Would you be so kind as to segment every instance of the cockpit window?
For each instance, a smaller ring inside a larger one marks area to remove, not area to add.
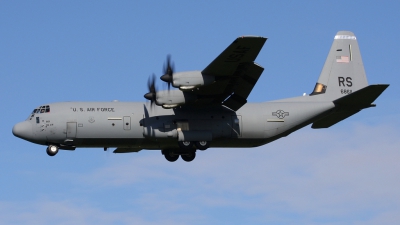
[[[41,106],[33,110],[32,114],[47,113],[51,112],[50,111],[50,106],[48,105],[44,106]]]

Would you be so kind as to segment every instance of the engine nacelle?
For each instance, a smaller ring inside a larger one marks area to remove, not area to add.
[[[211,84],[215,81],[215,77],[213,76],[202,74],[201,71],[186,71],[184,72],[178,72],[173,74],[173,77],[172,86],[178,88],[183,91],[188,90],[190,90],[200,86],[205,86]]]
[[[179,90],[169,90],[171,91],[164,90],[166,91],[160,91],[156,93],[156,104],[163,107],[164,108],[174,108],[180,105],[186,104],[192,102],[196,100],[196,96],[192,94],[189,92],[183,92]]]

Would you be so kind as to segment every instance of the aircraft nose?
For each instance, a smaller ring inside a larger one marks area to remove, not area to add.
[[[32,125],[31,123],[27,121],[23,121],[23,122],[18,123],[13,127],[12,132],[14,135],[15,136],[23,139],[28,140],[32,138]]]

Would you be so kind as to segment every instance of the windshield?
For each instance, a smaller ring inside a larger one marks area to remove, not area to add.
[[[32,111],[32,114],[45,113],[49,113],[50,111],[50,106],[48,105],[44,106],[41,106],[37,108]]]
[[[33,118],[35,114],[48,113],[50,113],[50,106],[48,105],[43,105],[45,106],[41,106],[33,110],[31,114],[28,118],[29,120],[33,120],[31,119]]]

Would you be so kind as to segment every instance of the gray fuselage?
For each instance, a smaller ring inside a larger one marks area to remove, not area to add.
[[[24,122],[26,127],[32,126],[32,133],[25,132],[23,139],[39,144],[45,145],[54,144],[78,147],[113,147],[137,149],[169,149],[178,148],[178,134],[180,130],[197,134],[207,134],[212,138],[210,147],[256,147],[273,141],[311,123],[320,116],[334,107],[333,102],[316,102],[317,96],[304,96],[296,98],[264,103],[248,103],[236,112],[222,106],[211,108],[199,109],[184,107],[178,107],[174,109],[164,109],[158,106],[152,107],[147,103],[125,102],[65,102],[49,104],[50,112],[34,113]]]

